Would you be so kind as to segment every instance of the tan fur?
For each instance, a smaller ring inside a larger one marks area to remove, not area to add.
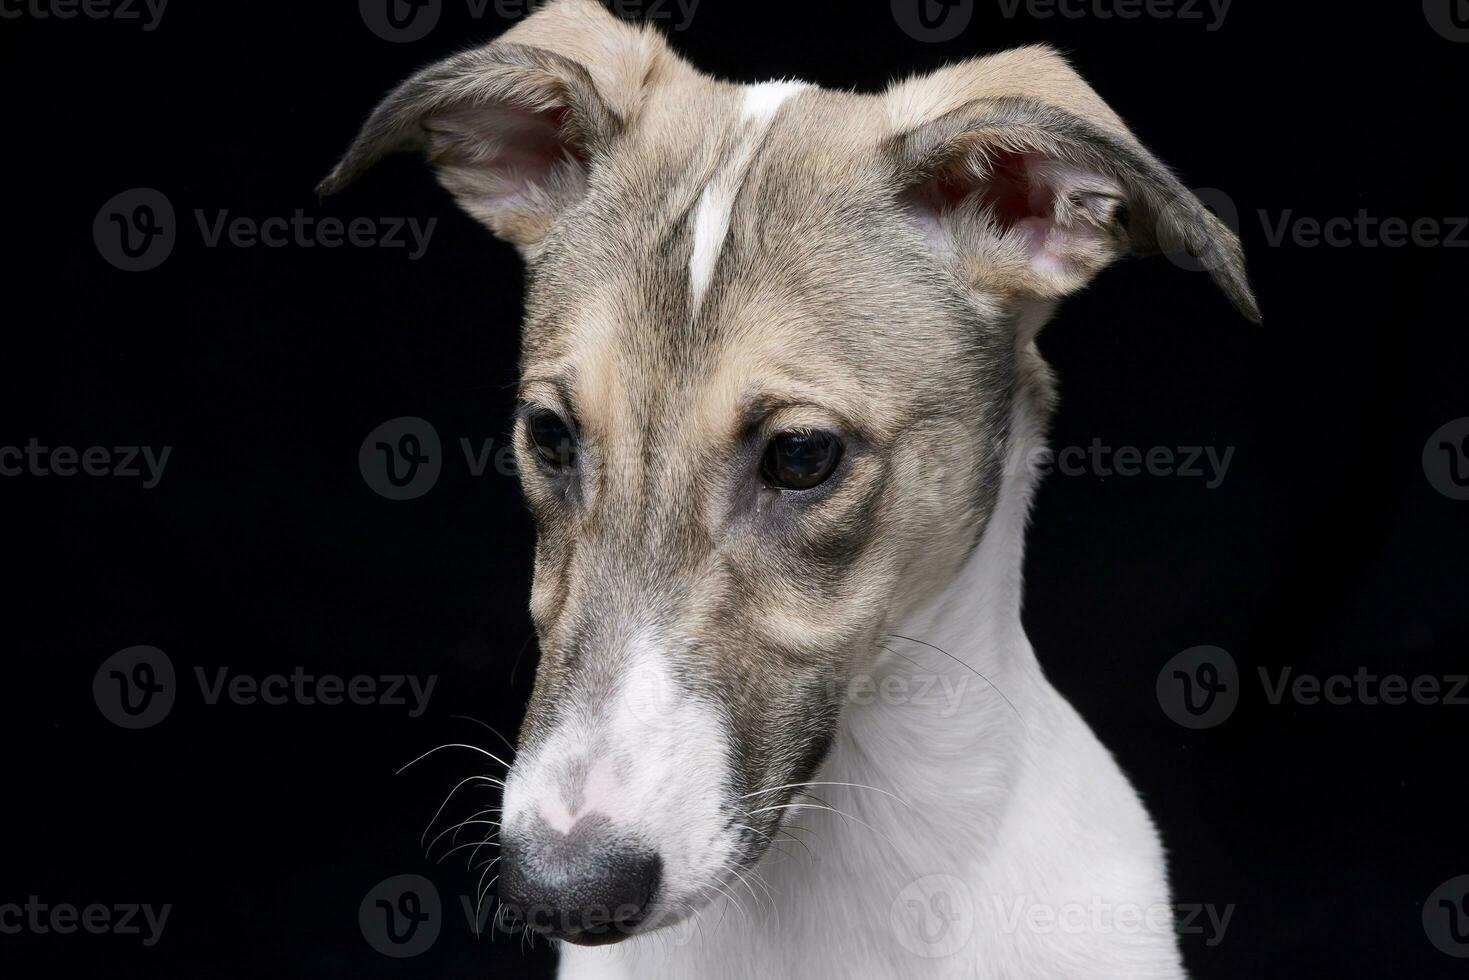
[[[1216,276],[1246,312],[1253,310],[1236,240],[1142,149],[1116,116],[1055,52],[1032,47],[954,65],[873,95],[807,90],[774,115],[757,145],[740,143],[742,88],[705,77],[676,57],[657,34],[619,22],[591,0],[558,0],[488,47],[415,77],[384,103],[324,187],[332,191],[394,146],[425,145],[445,184],[469,211],[522,247],[534,270],[523,334],[522,400],[563,416],[578,434],[578,471],[564,480],[538,466],[523,422],[516,437],[526,495],[540,526],[531,603],[543,653],[521,747],[532,752],[569,713],[586,713],[616,692],[638,636],[656,635],[676,677],[725,717],[735,757],[730,796],[807,778],[826,750],[839,718],[842,683],[869,663],[895,622],[949,582],[984,533],[996,497],[1016,406],[1044,409],[1051,399],[1050,376],[1031,341],[1057,301],[1128,251],[1149,251],[1170,231],[1223,262]],[[1041,264],[1020,228],[1005,228],[978,191],[953,208],[924,217],[924,195],[940,176],[984,184],[1006,153],[1021,161],[1034,189],[1060,188],[1041,215],[1053,233]],[[758,463],[770,437],[794,429],[829,429],[846,441],[843,465],[827,486],[798,497],[764,485]],[[691,301],[692,215],[709,180],[733,173],[738,187],[706,297]],[[545,119],[559,119],[566,155],[538,186],[514,195],[513,141]],[[741,844],[753,861],[765,846],[753,836]],[[774,811],[756,829],[767,834],[780,819]]]
[[[1036,44],[954,64],[925,75],[916,76],[892,87],[883,98],[890,134],[906,132],[933,121],[976,100],[1009,97],[1029,98],[1058,107],[1119,134],[1131,135],[1119,117],[1055,50]]]

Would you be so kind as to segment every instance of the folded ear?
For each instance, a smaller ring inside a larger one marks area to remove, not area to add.
[[[533,258],[556,217],[585,193],[588,166],[613,143],[640,108],[648,86],[676,59],[657,32],[623,22],[593,0],[555,0],[490,44],[458,54],[421,70],[394,89],[374,110],[340,162],[316,189],[323,195],[338,192],[388,152],[423,148],[439,179],[465,210]]]
[[[905,200],[936,250],[970,281],[1024,299],[1055,299],[1076,291],[1118,256],[1166,252],[1191,256],[1206,269],[1244,315],[1257,323],[1261,318],[1245,274],[1243,253],[1238,238],[1140,144],[1117,116],[1057,53],[1045,48],[1026,48],[950,67],[892,88],[884,98],[895,133],[886,143],[903,183]]]

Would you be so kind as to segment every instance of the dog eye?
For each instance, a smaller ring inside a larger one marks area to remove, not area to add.
[[[843,444],[831,433],[816,431],[796,431],[779,434],[769,443],[762,460],[762,471],[765,479],[771,486],[779,489],[806,490],[819,485],[831,476],[841,458]]]
[[[575,442],[569,427],[556,413],[545,410],[536,410],[529,415],[527,422],[529,438],[535,454],[542,463],[553,470],[569,470],[576,462]]]

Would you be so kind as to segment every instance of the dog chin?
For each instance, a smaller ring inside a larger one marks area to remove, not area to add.
[[[635,936],[640,935],[649,930],[639,926],[630,929],[622,927],[609,927],[602,931],[587,931],[559,938],[564,942],[583,947],[597,947],[613,945]]]

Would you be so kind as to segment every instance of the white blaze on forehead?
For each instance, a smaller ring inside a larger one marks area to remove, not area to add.
[[[795,81],[779,81],[746,86],[740,118],[743,129],[726,165],[716,172],[702,193],[695,212],[693,249],[690,264],[692,305],[695,310],[700,306],[712,280],[716,264],[728,232],[731,211],[749,165],[780,108],[792,96],[809,87],[806,83]]]
[[[748,86],[742,109],[742,118],[747,119],[757,119],[768,123],[786,100],[802,90],[809,87],[808,83],[794,80],[769,82]]]

